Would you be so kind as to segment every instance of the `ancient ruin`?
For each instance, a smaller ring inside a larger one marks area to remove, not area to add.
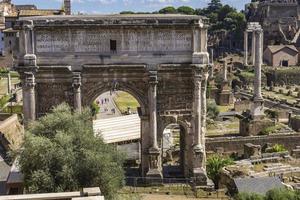
[[[198,16],[172,15],[103,15],[99,16],[60,16],[23,18],[19,22],[20,36],[18,57],[16,70],[20,73],[23,87],[25,124],[49,112],[52,107],[65,101],[79,111],[82,106],[89,106],[101,93],[115,89],[125,91],[134,96],[140,104],[139,115],[141,119],[141,176],[162,179],[161,154],[161,139],[164,128],[171,123],[177,123],[184,131],[184,145],[181,150],[184,154],[182,165],[184,177],[195,177],[198,185],[207,185],[207,179],[205,165],[206,97],[206,88],[210,64],[207,49],[207,25],[206,20]]]
[[[263,50],[262,52],[263,44],[263,31],[259,23],[253,23],[253,22],[248,24],[247,29],[245,33],[246,37],[248,32],[252,32],[254,36],[252,39],[252,43],[256,44],[252,47],[252,51],[255,55],[254,64],[255,77],[254,82],[254,90],[252,107],[251,107],[249,115],[245,118],[240,121],[240,134],[245,136],[250,135],[256,135],[260,133],[260,131],[269,126],[272,125],[272,122],[264,117],[263,106],[264,101],[262,96],[261,87],[261,76],[262,56]],[[247,50],[247,46],[245,45],[245,46]]]

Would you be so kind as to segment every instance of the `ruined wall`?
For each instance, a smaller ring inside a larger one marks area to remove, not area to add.
[[[285,146],[289,151],[291,151],[296,148],[299,144],[300,138],[300,134],[294,134],[292,135],[289,134],[285,135],[281,135],[259,136],[243,137],[227,138],[207,138],[206,143],[206,150],[209,151],[216,151],[216,149],[221,147],[228,153],[238,152],[240,156],[241,155],[242,155],[244,151],[244,145],[248,143],[250,143],[263,146],[267,143],[277,144],[281,144]]]

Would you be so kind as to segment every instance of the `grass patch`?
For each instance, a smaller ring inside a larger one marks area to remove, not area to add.
[[[262,130],[260,134],[261,135],[265,135],[276,134],[276,132],[277,132],[285,126],[279,123],[277,123],[273,126],[267,127]]]
[[[121,113],[125,113],[126,112],[128,107],[131,108],[132,113],[133,112],[137,112],[137,107],[139,107],[140,106],[138,102],[133,96],[126,92],[120,91],[119,90],[114,98],[114,100],[118,108],[121,112]]]
[[[234,110],[234,105],[232,104],[233,105],[223,106],[218,106],[219,111],[222,113],[223,112],[227,112],[232,110],[233,108]]]

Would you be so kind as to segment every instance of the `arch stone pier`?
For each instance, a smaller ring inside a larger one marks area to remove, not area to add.
[[[198,185],[207,185],[207,179],[205,165],[205,155],[206,87],[209,69],[209,56],[207,52],[207,26],[206,19],[196,16],[174,15],[99,15],[97,16],[54,16],[22,18],[17,25],[20,31],[19,42],[19,49],[16,69],[21,75],[23,87],[25,125],[46,113],[54,106],[66,102],[78,110],[91,104],[101,93],[114,89],[123,90],[133,95],[140,103],[139,113],[141,120],[141,175],[145,177],[162,178],[161,146],[164,128],[171,123],[180,124],[184,130],[184,177],[196,179]]]

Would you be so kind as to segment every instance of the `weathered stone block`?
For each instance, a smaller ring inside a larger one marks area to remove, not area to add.
[[[254,156],[260,156],[261,154],[261,146],[259,145],[255,145],[250,143],[246,143],[244,146],[244,158],[246,158],[246,159],[251,157]]]
[[[263,130],[268,127],[276,125],[274,124],[276,123],[270,120],[265,118],[266,119],[256,120],[252,120],[244,119],[240,120],[240,134],[243,136],[255,136],[260,134],[262,130]]]

